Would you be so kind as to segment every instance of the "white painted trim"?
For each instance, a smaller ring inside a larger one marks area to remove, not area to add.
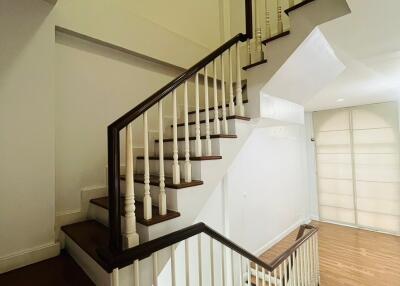
[[[2,257],[0,257],[0,274],[6,272],[31,264],[47,259],[54,257],[59,255],[60,250],[60,246],[58,242],[52,242],[50,243],[18,251]]]
[[[295,223],[279,234],[263,246],[257,250],[255,251],[254,255],[258,256],[262,254],[279,242],[297,228],[301,225],[310,222],[310,219],[308,218],[304,219],[301,219],[299,220]]]

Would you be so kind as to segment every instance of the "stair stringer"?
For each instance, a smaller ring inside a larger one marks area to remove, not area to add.
[[[292,54],[307,37],[312,32],[314,28],[321,24],[348,14],[351,12],[346,0],[316,0],[298,9],[289,13],[290,21],[290,35],[278,39],[266,44],[265,53],[269,63],[247,70],[248,93],[249,101],[247,108],[248,115],[253,118],[260,118],[260,97],[262,96],[260,93],[263,88],[278,71]]]

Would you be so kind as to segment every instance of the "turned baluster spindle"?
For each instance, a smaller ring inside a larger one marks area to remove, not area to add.
[[[186,81],[184,85],[184,121],[185,127],[184,125],[185,139],[185,182],[191,182],[192,180],[192,175],[191,177],[192,169],[191,171],[190,152],[189,132],[188,105],[188,82]]]
[[[196,73],[195,80],[195,110],[196,108],[195,117],[195,133],[196,137],[195,144],[195,153],[196,157],[201,157],[202,155],[201,133],[200,124],[200,106],[199,99],[200,101],[199,82],[199,73]]]
[[[152,200],[150,194],[150,180],[149,159],[149,147],[148,140],[149,142],[148,133],[148,120],[147,111],[143,113],[144,125],[144,178],[144,196],[143,200],[144,212],[144,219],[148,220],[152,218]]]
[[[139,260],[135,260],[133,264],[134,281],[134,286],[140,286],[140,276],[139,272],[140,274],[139,264]]]
[[[244,256],[240,255],[239,264],[239,280],[240,284],[238,285],[243,286],[244,282],[243,271],[243,257]]]
[[[281,0],[277,0],[277,26],[278,34],[282,33],[283,31],[282,13],[282,9]]]
[[[238,112],[240,116],[244,116],[244,108],[242,94],[241,75],[240,53],[240,51],[239,43],[236,44],[236,45],[236,56],[237,74],[236,93],[236,103],[238,110]]]
[[[222,129],[224,134],[228,134],[229,132],[228,128],[227,115],[226,104],[226,100],[225,95],[226,97],[225,90],[225,69],[223,55],[221,55],[221,91],[222,111]]]
[[[190,286],[190,269],[189,252],[189,241],[187,238],[185,241],[185,274],[186,286]]]
[[[265,25],[266,23],[265,30],[266,39],[270,38],[271,36],[271,31],[270,18],[270,14],[268,2],[270,0],[265,0]]]
[[[177,120],[177,97],[176,90],[174,90],[172,94],[173,94],[173,184],[180,184],[180,168],[178,160],[179,160],[178,155],[178,141]]]
[[[214,123],[213,121],[214,127],[214,134],[219,134],[221,133],[220,128],[219,114],[218,101],[218,96],[217,77],[217,63],[215,59],[213,62],[213,83],[214,111]]]
[[[256,0],[254,1],[254,5],[255,13],[254,11],[255,23],[255,47],[257,58],[256,62],[257,61],[260,61],[264,59],[262,48],[262,32],[260,23],[259,18],[258,0]]]
[[[234,116],[235,114],[234,95],[233,90],[233,78],[232,55],[232,49],[230,48],[228,52],[229,56],[229,114],[230,116]]]
[[[176,286],[176,263],[175,250],[175,246],[173,245],[172,244],[170,248],[171,254],[171,282],[172,286]]]
[[[214,263],[214,254],[213,243],[213,239],[214,238],[210,237],[210,269],[211,281],[211,285],[214,286],[215,284],[215,280]]]
[[[130,248],[135,246],[139,244],[139,237],[136,231],[136,223],[135,206],[134,183],[133,157],[132,131],[132,124],[130,123],[126,128],[126,179],[125,188],[126,186],[125,195],[125,229],[123,237],[123,242],[124,248]]]
[[[163,123],[163,101],[161,100],[158,105],[159,117],[159,145],[159,177],[160,175],[159,184],[159,214],[162,215],[166,215],[167,213],[166,201],[165,182],[164,160],[164,155],[163,132],[164,128]]]
[[[210,126],[209,119],[210,121],[209,114],[209,102],[208,83],[208,78],[207,65],[204,69],[204,78],[205,98],[205,117],[206,137],[206,154],[207,156],[211,156],[212,152],[211,147]]]
[[[226,279],[225,262],[225,248],[223,244],[221,244],[221,276],[222,284],[220,285],[225,286],[226,284]]]
[[[201,286],[202,286],[202,252],[202,247],[201,234],[198,234],[197,236],[197,240],[198,260],[198,285]]]
[[[119,269],[117,268],[115,269],[113,269],[113,270],[110,277],[110,281],[112,286],[119,286]]]
[[[157,252],[154,252],[152,256],[153,272],[152,271],[153,281],[153,286],[158,286],[158,257]]]

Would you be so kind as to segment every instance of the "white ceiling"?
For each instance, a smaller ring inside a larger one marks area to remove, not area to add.
[[[400,99],[400,34],[398,30],[400,26],[400,0],[347,0],[352,13],[328,23],[323,24],[319,28],[339,59],[346,67],[343,72],[313,96],[307,98],[302,103],[308,111],[318,110],[387,101]]]

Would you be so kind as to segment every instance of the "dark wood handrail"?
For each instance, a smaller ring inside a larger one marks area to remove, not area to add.
[[[108,163],[108,174],[109,220],[110,237],[109,242],[111,250],[114,251],[122,250],[121,221],[120,192],[120,143],[119,132],[137,118],[161,100],[186,81],[191,78],[202,69],[229,49],[238,42],[243,42],[252,37],[252,0],[245,0],[246,20],[246,34],[239,33],[186,71],[132,109],[116,120],[108,126],[107,131]]]
[[[272,271],[275,269],[309,238],[318,231],[317,227],[310,225],[304,225],[304,227],[311,230],[307,234],[303,235],[298,239],[284,252],[270,263],[266,263],[260,259],[203,223],[198,223],[196,224],[174,232],[153,240],[144,243],[124,251],[117,252],[113,252],[108,249],[98,249],[97,251],[101,259],[103,259],[106,270],[110,273],[113,269],[126,267],[131,264],[136,260],[142,260],[152,255],[153,253],[171,246],[184,240],[199,234],[204,233],[231,249],[267,270],[268,271]]]

